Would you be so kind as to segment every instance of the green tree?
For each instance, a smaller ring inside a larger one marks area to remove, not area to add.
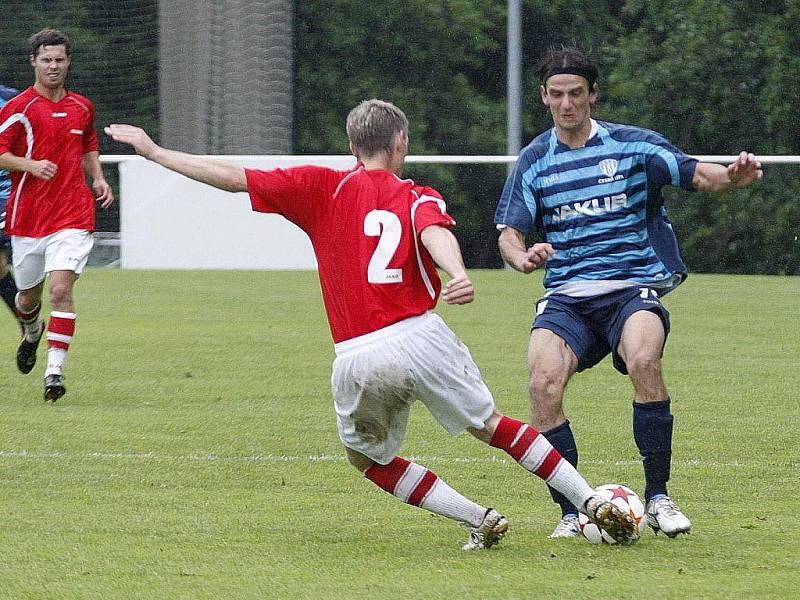
[[[790,26],[798,16],[798,1],[769,3],[743,0],[670,0],[658,3],[633,0],[627,2],[621,15],[627,29],[607,51],[606,100],[600,111],[603,118],[641,125],[659,131],[684,150],[693,154],[734,155],[743,149],[764,155],[798,151],[798,141],[795,134],[799,104],[792,90],[800,75],[800,56],[797,39]],[[766,168],[766,179],[752,188],[723,195],[668,193],[669,207],[687,262],[692,270],[716,272],[797,273],[800,266],[800,248],[796,240],[800,218],[795,199],[800,191],[800,172],[795,168]]]

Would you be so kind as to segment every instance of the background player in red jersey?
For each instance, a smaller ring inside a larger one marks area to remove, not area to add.
[[[6,233],[11,237],[16,284],[19,289],[16,302],[17,313],[25,331],[17,353],[17,366],[22,373],[29,373],[35,365],[37,348],[45,327],[39,316],[45,276],[49,274],[49,288],[51,311],[47,327],[48,363],[45,373],[44,400],[55,401],[64,394],[63,373],[65,358],[75,330],[75,316],[72,291],[75,281],[84,268],[93,245],[93,231],[95,224],[95,199],[105,208],[114,201],[112,189],[106,181],[100,164],[97,137],[94,128],[94,107],[88,99],[64,88],[70,62],[70,42],[65,34],[48,28],[30,37],[30,61],[35,73],[35,83],[12,99],[0,111],[0,169],[11,171],[12,187],[7,206]],[[86,175],[92,178],[92,190],[87,186]]]
[[[578,472],[532,427],[500,414],[466,347],[435,313],[430,312],[440,295],[449,304],[466,304],[474,299],[474,289],[463,263],[458,241],[449,230],[454,224],[438,191],[399,177],[408,148],[408,125],[405,115],[393,104],[371,99],[356,106],[347,118],[347,134],[358,165],[348,172],[313,166],[265,171],[241,168],[235,164],[160,148],[140,128],[114,124],[105,129],[115,140],[131,144],[140,155],[186,176],[224,190],[249,193],[253,211],[279,213],[306,231],[315,249],[324,302],[335,346],[332,385],[339,435],[350,463],[378,486],[403,501],[466,524],[471,530],[465,550],[488,548],[503,538],[509,524],[504,516],[463,496],[426,468],[398,456],[411,404],[420,399],[443,427],[453,434],[466,430],[479,439],[508,453],[521,465],[560,490],[622,543],[635,542],[632,520],[609,503],[601,500]],[[436,264],[451,277],[442,291]]]

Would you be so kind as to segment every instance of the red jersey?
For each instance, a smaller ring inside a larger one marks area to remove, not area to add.
[[[427,227],[433,225],[452,227],[456,222],[447,213],[444,201],[437,191],[400,178],[386,170],[368,170],[360,163],[351,171],[338,171],[323,167],[309,166],[265,171],[246,169],[247,182],[253,210],[280,214],[308,233],[316,255],[324,303],[335,343],[369,333],[410,317],[419,315],[435,306],[441,287],[434,261],[420,240],[420,234]]]
[[[94,125],[94,106],[87,98],[70,91],[57,103],[40,95],[32,86],[4,104],[0,112],[0,155],[7,152],[34,160],[49,160],[57,165],[57,173],[48,181],[34,177],[28,172],[11,172],[12,187],[7,206],[6,235],[42,237],[64,229],[73,228],[92,231],[95,225],[95,200],[87,184],[82,163],[84,155],[99,148]]]

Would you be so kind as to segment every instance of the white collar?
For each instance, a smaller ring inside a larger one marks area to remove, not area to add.
[[[598,125],[595,119],[590,118],[590,122],[591,126],[590,133],[587,139],[587,141],[597,135],[598,131]]]

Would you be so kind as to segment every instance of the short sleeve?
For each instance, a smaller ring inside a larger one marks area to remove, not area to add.
[[[250,196],[252,209],[257,212],[280,214],[304,229],[309,227],[330,197],[338,180],[337,172],[323,167],[305,166],[286,169],[263,170],[245,169],[248,191]]]
[[[650,132],[651,144],[646,163],[646,167],[648,180],[658,188],[669,185],[690,191],[694,190],[693,179],[698,160],[684,153],[660,135]]]
[[[425,228],[434,225],[450,228],[454,227],[456,223],[453,217],[447,213],[446,204],[440,193],[432,188],[424,187],[414,191],[418,198],[414,204],[413,221],[416,234],[418,237]]]
[[[97,135],[94,124],[95,118],[95,112],[94,105],[90,103],[89,117],[89,121],[85,129],[83,139],[83,153],[85,154],[90,152],[99,151],[99,144]]]
[[[526,202],[526,196],[530,198],[530,205],[536,211],[536,204],[531,182],[526,179],[531,167],[529,161],[522,154],[518,159],[512,171],[507,178],[495,212],[495,223],[498,229],[503,229],[508,226],[527,234],[533,229],[534,215]]]

